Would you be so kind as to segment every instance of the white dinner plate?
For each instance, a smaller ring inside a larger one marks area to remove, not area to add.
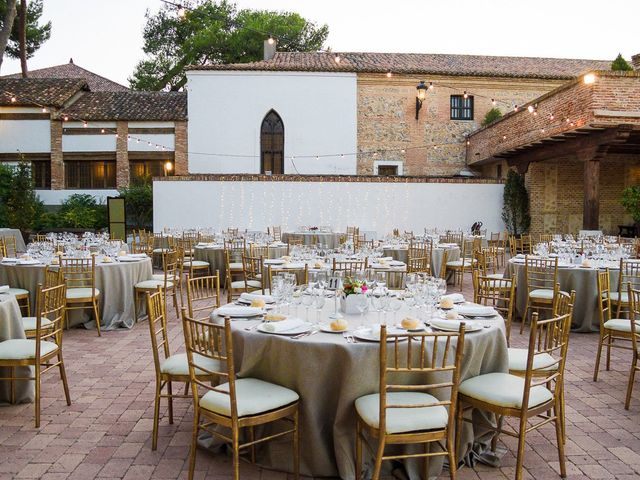
[[[143,260],[143,258],[138,258],[127,256],[120,256],[122,257],[117,257],[117,261],[122,262],[138,262]]]
[[[265,264],[270,265],[282,265],[286,263],[286,261],[282,259],[266,259],[262,262]]]
[[[488,318],[494,317],[500,314],[496,310],[492,309],[489,311],[484,312],[478,311],[474,314],[474,307],[469,307],[465,308],[465,306],[460,306],[456,309],[460,316],[461,315],[467,317]]]
[[[353,336],[358,339],[371,342],[380,342],[380,337],[379,332],[375,332],[370,328],[365,328],[363,329],[359,329],[353,332]],[[406,330],[402,330],[395,327],[387,328],[387,334],[405,334]],[[387,342],[395,341],[395,337],[388,337]]]
[[[447,331],[458,332],[461,322],[465,323],[465,332],[472,332],[481,330],[485,327],[481,323],[468,320],[444,320],[432,319],[430,323],[431,327],[438,330]]]
[[[320,324],[320,329],[322,332],[336,334],[343,333],[347,331],[348,331],[348,326],[346,329],[342,330],[332,330],[329,324]]]
[[[421,332],[426,330],[426,327],[424,323],[420,322],[416,328],[412,329],[407,329],[405,328],[400,324],[395,325],[395,329],[396,328],[403,331],[404,332]]]
[[[292,335],[296,335],[309,332],[312,328],[312,325],[309,323],[305,323],[297,327],[283,331],[278,332],[276,331],[268,331],[264,329],[264,323],[258,325],[257,330],[263,333],[288,336]]]
[[[242,306],[224,306],[214,311],[215,316],[223,317],[227,316],[233,318],[250,318],[260,316],[264,314],[264,310],[259,308],[254,307]]]

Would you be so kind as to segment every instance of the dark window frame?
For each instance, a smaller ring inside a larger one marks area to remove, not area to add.
[[[95,160],[65,160],[65,189],[90,190],[103,190],[116,189],[117,185],[116,160],[103,160],[97,159]],[[96,177],[97,169],[101,163],[104,170],[104,174],[101,179]]]
[[[390,164],[386,165],[378,165],[377,170],[377,174],[383,176],[399,176],[399,166],[396,164]],[[388,169],[392,170],[395,172],[393,173],[385,173],[383,172]],[[381,171],[382,168],[382,173]]]
[[[474,95],[468,95],[466,99],[463,95],[450,95],[450,119],[453,120],[469,121],[474,119]]]
[[[50,160],[32,160],[31,163],[32,172],[32,176],[34,184],[34,188],[37,190],[51,190],[51,164]]]
[[[147,159],[142,160],[129,160],[130,182],[133,182],[150,178],[155,177],[170,176],[174,176],[175,167],[168,171],[165,170],[165,164],[170,160]],[[144,172],[142,176],[138,175],[134,175],[134,168],[141,166]]]
[[[265,174],[268,170],[273,174],[285,174],[284,163],[284,152],[285,130],[284,123],[280,115],[272,108],[265,116],[262,121],[260,129],[260,173]]]

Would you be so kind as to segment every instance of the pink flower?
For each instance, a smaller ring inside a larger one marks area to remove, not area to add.
[[[362,293],[366,293],[368,290],[367,286],[365,285],[367,284],[363,284],[361,288]]]

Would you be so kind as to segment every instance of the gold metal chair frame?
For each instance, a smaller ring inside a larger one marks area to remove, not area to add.
[[[558,258],[547,259],[537,258],[532,258],[527,255],[524,262],[527,299],[520,329],[520,334],[523,334],[525,323],[527,322],[529,311],[536,308],[536,311],[545,310],[552,311],[554,302],[560,286],[557,284],[558,270]],[[534,290],[552,290],[554,293],[550,299],[542,298],[532,298],[530,294]]]
[[[187,308],[190,317],[198,319],[209,319],[211,314],[215,309],[219,308],[221,303],[220,283],[219,271],[217,269],[216,274],[209,276],[191,278],[187,275],[186,283],[187,299]],[[206,312],[205,317],[198,317],[199,312]]]
[[[638,361],[640,358],[640,352],[638,348],[638,342],[640,339],[640,333],[636,322],[640,319],[640,290],[634,289],[629,285],[630,316],[631,332],[631,339],[633,354],[625,402],[625,409],[629,411],[631,398],[635,380],[635,373],[640,370],[640,366],[638,366]]]
[[[67,295],[75,288],[84,288],[92,290],[90,296],[66,299],[65,314],[65,324],[68,328],[68,310],[79,310],[92,309],[94,315],[98,336],[101,336],[101,321],[98,302],[101,292],[96,292],[95,279],[95,261],[96,257],[92,254],[89,258],[60,258],[60,266],[67,290]]]
[[[163,280],[156,280],[162,284],[146,287],[134,286],[134,318],[137,322],[139,313],[137,309],[140,296],[150,292],[155,292],[159,287],[164,293],[163,298],[165,311],[166,309],[167,294],[171,293],[175,310],[177,316],[179,316],[178,295],[178,290],[182,299],[181,284],[181,276],[178,264],[178,258],[179,252],[175,250],[171,250],[163,254]]]
[[[474,286],[474,302],[486,306],[491,306],[502,315],[505,321],[507,345],[510,346],[510,337],[515,305],[516,277],[514,274],[511,278],[497,278],[481,275],[479,269],[473,272]]]
[[[366,270],[368,267],[368,257],[363,260],[353,260],[337,261],[334,257],[332,267],[332,272],[343,271],[345,276],[352,276],[357,272]]]

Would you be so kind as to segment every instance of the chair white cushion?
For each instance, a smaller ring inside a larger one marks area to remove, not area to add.
[[[170,250],[167,248],[155,248],[154,250],[153,248],[153,253],[166,253]]]
[[[386,410],[386,433],[390,434],[426,430],[442,429],[446,427],[448,420],[448,414],[445,406],[432,406],[434,407],[411,408],[394,408]],[[379,394],[371,394],[358,398],[355,402],[355,407],[361,419],[368,425],[374,428],[379,428]],[[439,401],[430,394],[418,392],[392,392],[387,394],[387,405],[406,405],[435,403]]]
[[[231,288],[236,289],[245,288],[245,284],[244,280],[239,280],[235,281],[231,281]],[[253,288],[261,288],[261,282],[254,280],[248,280],[247,282],[247,286]]]
[[[209,262],[197,260],[191,260],[183,262],[183,266],[188,267],[192,267],[190,266],[197,267],[207,267],[210,265]]]
[[[153,280],[164,282],[164,274],[153,274],[152,277]]]
[[[1,342],[0,343],[0,359],[9,360],[21,360],[35,358],[36,352],[36,340],[32,339],[11,339]],[[46,341],[41,341],[41,355],[46,355],[58,349],[58,347],[55,343]]]
[[[524,372],[526,369],[528,357],[528,349],[524,348],[508,348],[509,362],[509,371],[519,371]],[[544,353],[534,356],[533,368],[536,370],[538,369],[545,370],[557,370],[558,365],[554,364],[556,360],[550,355],[546,353]]]
[[[15,296],[25,295],[29,295],[29,291],[25,289],[19,288],[9,288],[7,292]]]
[[[297,401],[299,397],[296,392],[287,388],[257,379],[251,378],[236,379],[237,412],[239,417],[260,414],[286,406]],[[200,406],[215,413],[227,416],[231,416],[230,405],[230,396],[219,392],[209,391],[200,399]],[[229,391],[229,384],[226,383],[216,387],[220,390]]]
[[[471,378],[462,382],[459,387],[459,392],[464,395],[481,401],[502,407],[513,408],[521,408],[524,389],[524,378],[506,373],[490,373]],[[529,409],[553,399],[553,394],[545,386],[535,386],[530,390]]]
[[[500,279],[504,279],[504,278],[503,274],[499,273],[495,273],[493,274],[488,274],[487,277],[491,278]]]
[[[631,325],[629,319],[611,319],[604,323],[604,328],[617,331],[631,333]],[[640,334],[640,320],[636,320],[636,332]]]
[[[628,292],[622,292],[621,296],[619,292],[610,292],[609,294],[609,298],[610,298],[612,302],[617,302],[621,299],[623,303],[628,303]]]
[[[140,289],[156,289],[160,287],[164,288],[165,284],[164,283],[164,276],[161,280],[155,280],[155,279],[138,282],[135,286],[135,288]],[[169,288],[173,287],[173,283],[167,280],[167,287]]]
[[[549,300],[553,299],[554,291],[553,289],[533,289],[529,294],[529,298],[542,299]]]
[[[180,375],[189,376],[188,359],[186,353],[172,355],[161,363],[160,370],[163,373],[176,376]],[[210,371],[221,371],[221,366],[219,361],[211,359],[201,355],[194,354],[194,359],[196,364]],[[197,370],[196,375],[208,375],[205,371],[201,370]]]
[[[91,298],[92,296],[92,288],[70,288],[66,290],[66,299],[70,299]],[[100,295],[100,290],[94,287],[94,294],[96,297]]]
[[[453,267],[461,267],[462,265],[462,260],[453,260],[455,261],[450,261],[446,263],[446,266]]]
[[[230,262],[229,267],[232,270],[243,270],[243,263],[241,262]]]
[[[26,331],[34,330],[35,332],[37,325],[37,317],[23,317],[22,320],[23,329]],[[54,323],[46,318],[41,318],[41,327],[46,328]]]

